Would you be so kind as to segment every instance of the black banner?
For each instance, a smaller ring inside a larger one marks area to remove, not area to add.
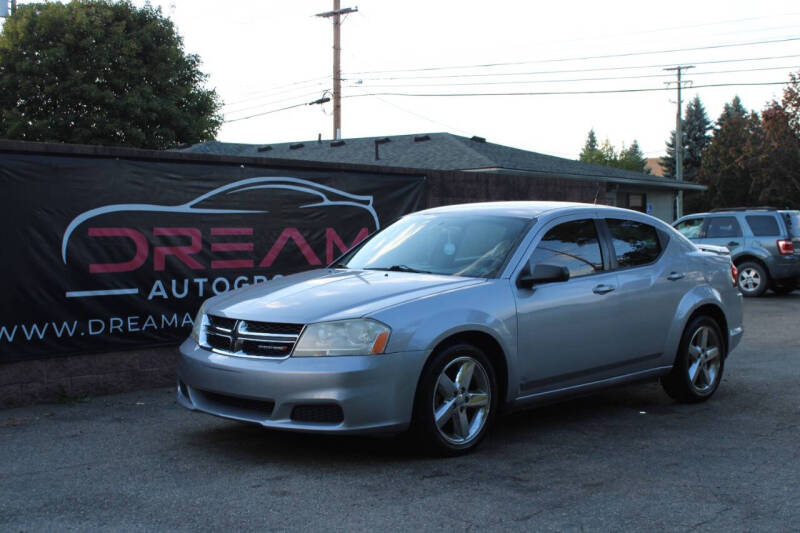
[[[0,153],[2,263],[0,267],[0,362],[82,352],[112,351],[117,348],[175,343],[186,337],[201,301],[218,293],[295,272],[321,267],[369,234],[422,205],[425,188],[425,177],[338,171],[283,170],[206,163],[162,162]]]

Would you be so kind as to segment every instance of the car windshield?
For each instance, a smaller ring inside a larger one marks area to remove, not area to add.
[[[495,277],[518,241],[529,220],[514,217],[466,215],[430,215],[409,216],[386,228],[336,265],[349,268],[431,273],[471,277]]]

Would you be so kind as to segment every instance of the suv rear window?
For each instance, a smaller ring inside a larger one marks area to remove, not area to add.
[[[780,232],[777,221],[774,215],[749,215],[745,217],[752,231],[753,235],[758,236],[779,236]]]
[[[792,238],[800,238],[800,211],[792,211],[788,212],[784,212],[783,215],[786,221],[787,225],[789,229],[789,233]]]
[[[616,219],[605,219],[612,238],[613,246],[619,268],[632,267],[647,264],[656,260],[661,252],[661,248],[656,229],[650,225],[630,220]]]

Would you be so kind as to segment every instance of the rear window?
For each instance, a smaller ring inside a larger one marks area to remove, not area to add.
[[[619,268],[632,267],[647,264],[656,260],[660,254],[661,248],[656,230],[653,226],[635,221],[619,219],[607,219],[606,222],[612,238],[613,246]]]
[[[787,223],[789,229],[789,233],[792,238],[800,238],[800,211],[793,211],[782,213]]]
[[[754,236],[779,236],[781,232],[779,229],[776,217],[773,215],[750,215],[745,217],[749,226]]]
[[[726,216],[728,217],[713,217],[709,219],[708,227],[706,233],[706,238],[718,238],[737,237],[741,236],[741,230],[738,222],[735,217]]]

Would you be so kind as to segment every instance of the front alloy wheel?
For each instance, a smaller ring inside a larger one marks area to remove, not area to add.
[[[457,455],[474,449],[486,433],[493,419],[498,399],[496,395],[496,380],[493,367],[484,353],[476,347],[468,344],[458,344],[446,348],[433,355],[422,374],[417,393],[413,422],[418,437],[428,449],[440,455]]]
[[[481,363],[469,356],[464,356],[453,360],[443,369],[438,378],[432,404],[433,416],[439,433],[447,442],[458,445],[467,443],[475,438],[485,426],[490,411],[491,389],[488,376]]]

